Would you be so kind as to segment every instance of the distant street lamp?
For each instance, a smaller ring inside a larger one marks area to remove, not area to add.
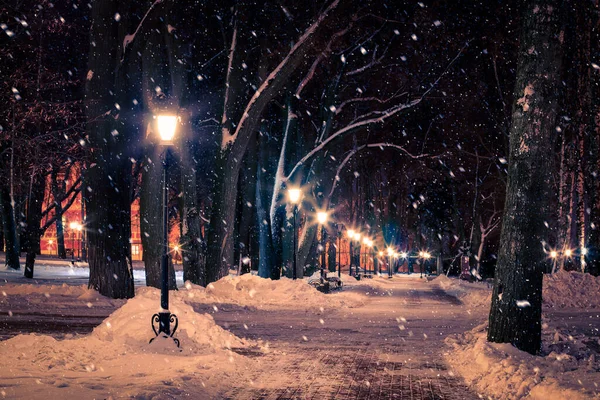
[[[293,280],[297,280],[297,236],[297,229],[296,218],[298,207],[298,203],[300,202],[302,195],[301,189],[297,188],[288,188],[288,199],[293,205],[293,259],[292,274]]]
[[[391,247],[387,247],[386,252],[387,250],[388,260],[388,269],[387,267],[388,273],[388,277],[391,278],[392,276],[392,259],[395,253],[393,248]]]
[[[551,250],[550,253],[550,257],[552,260],[552,268],[551,273],[554,273],[556,268],[556,263],[558,256],[558,252],[555,250]]]
[[[163,233],[161,267],[162,280],[161,285],[161,311],[153,315],[151,321],[153,330],[156,337],[150,340],[151,342],[162,333],[173,339],[179,348],[179,339],[173,338],[178,326],[178,319],[176,315],[169,312],[169,296],[168,277],[169,255],[168,232],[168,173],[170,145],[172,147],[178,121],[178,117],[174,115],[159,115],[155,117],[157,127],[161,142],[165,149],[163,156]],[[158,329],[154,326],[158,322]],[[172,330],[171,327],[172,322],[174,325]]]
[[[369,273],[369,257],[370,253],[368,252],[373,249],[372,248],[374,243],[370,238],[366,237],[363,238],[363,243],[365,246],[365,271]]]
[[[324,211],[319,211],[317,214],[317,220],[321,228],[321,253],[322,251],[321,258],[321,283],[326,279],[325,273],[326,255],[325,247],[326,249],[325,236],[325,225],[328,220],[328,213]]]
[[[355,232],[354,235],[354,239],[358,245],[358,256],[356,260],[357,264],[355,268],[355,276],[357,276],[360,270],[360,253],[361,255],[360,248],[360,240],[362,236],[359,232]]]
[[[423,259],[420,270],[420,278],[424,277],[423,276],[423,267],[429,258],[431,258],[431,254],[429,252],[425,251],[421,251],[420,253],[419,251],[419,257]]]
[[[353,229],[349,229],[348,231],[347,229],[347,233],[349,244],[349,275],[352,276],[353,256],[353,243],[355,231]]]
[[[69,224],[69,226],[71,230],[71,240],[72,248],[71,246],[72,259],[71,263],[74,265],[75,260],[74,256],[75,248],[75,242],[76,232],[82,230],[82,225],[75,221]],[[78,253],[78,257],[79,259],[79,255]]]
[[[338,246],[337,250],[338,260],[338,278],[341,278],[341,247],[342,231],[344,227],[344,225],[342,224],[338,224],[337,234],[338,238]]]

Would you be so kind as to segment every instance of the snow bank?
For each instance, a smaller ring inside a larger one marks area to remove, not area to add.
[[[485,282],[470,282],[454,278],[450,278],[445,275],[440,275],[430,281],[436,284],[447,293],[456,297],[463,302],[466,306],[475,308],[484,307],[489,307],[491,299],[491,285]]]
[[[543,286],[543,306],[553,308],[575,308],[596,309],[600,308],[600,277],[595,277],[591,275],[573,271],[561,271],[557,273],[544,275]],[[484,282],[468,282],[443,275],[430,280],[446,292],[458,298],[466,305],[472,307],[490,307],[492,285]]]
[[[126,345],[131,349],[142,352],[153,351],[177,351],[170,340],[158,341],[168,346],[162,349],[153,342],[153,346],[148,346],[149,339],[153,336],[151,331],[149,332],[152,314],[159,312],[160,290],[146,287],[138,290],[135,297],[113,313],[99,326],[94,329],[92,335],[102,341]],[[211,315],[196,313],[190,305],[184,303],[183,296],[172,292],[169,310],[179,318],[179,325],[175,335],[180,341],[182,345],[182,354],[192,354],[212,352],[222,349],[226,349],[246,347],[246,342],[218,326]]]
[[[469,385],[486,397],[502,400],[515,399],[537,399],[541,400],[556,399],[583,400],[600,399],[599,387],[600,383],[600,365],[597,351],[591,346],[581,346],[586,341],[573,339],[565,346],[553,341],[544,343],[545,356],[534,356],[518,350],[510,344],[487,343],[486,338],[487,324],[483,324],[464,334],[450,336],[444,341],[454,349],[444,355],[447,361],[455,371],[463,377]],[[546,338],[553,335],[545,335]]]
[[[544,306],[556,308],[574,307],[581,308],[600,308],[600,277],[595,277],[589,274],[573,271],[560,271],[554,274],[544,276],[543,296]]]
[[[69,285],[65,283],[61,285],[51,285],[29,284],[8,284],[0,286],[0,291],[4,296],[9,295],[19,295],[40,294],[74,296],[74,295],[78,296],[86,294],[91,290],[87,288],[87,285]]]
[[[256,347],[256,344],[239,338],[215,324],[211,315],[195,313],[191,306],[184,302],[185,293],[175,293],[171,297],[170,310],[179,317],[180,324],[175,335],[181,342],[181,348],[177,348],[171,339],[160,337],[149,344],[149,340],[154,337],[151,324],[152,315],[158,311],[160,290],[152,288],[138,289],[135,298],[129,300],[101,323],[90,335],[80,336],[69,335],[63,340],[57,340],[49,336],[32,334],[16,336],[0,343],[0,357],[3,361],[3,388],[8,398],[108,398],[112,396],[122,398],[150,398],[157,390],[156,385],[160,386],[161,393],[166,393],[169,386],[180,387],[194,385],[190,390],[193,398],[212,398],[226,386],[227,379],[236,379],[249,367],[253,361],[232,351],[241,348]]]
[[[321,308],[355,307],[363,304],[355,294],[340,292],[325,294],[318,291],[303,279],[294,280],[283,277],[278,280],[265,279],[251,274],[245,274],[240,276],[228,276],[210,284],[205,288],[186,282],[187,291],[182,291],[188,302],[204,302],[227,303],[264,308]]]

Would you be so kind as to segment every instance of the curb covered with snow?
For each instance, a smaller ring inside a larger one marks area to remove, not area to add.
[[[563,353],[551,352],[544,357],[536,356],[520,351],[509,344],[488,343],[486,339],[487,324],[483,324],[464,334],[450,336],[444,341],[454,349],[444,354],[446,361],[464,378],[467,383],[480,393],[493,399],[503,400],[522,399],[542,400],[557,399],[582,400],[600,399],[600,391],[598,393],[600,362],[593,354],[586,354],[578,358],[568,352]],[[578,356],[583,355],[578,351]]]

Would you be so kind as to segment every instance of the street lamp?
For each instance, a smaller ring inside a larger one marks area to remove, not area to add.
[[[369,238],[368,237],[364,237],[363,239],[363,243],[365,246],[365,272],[369,272],[368,268],[369,266],[368,258],[369,256],[369,249],[372,249],[373,245],[373,241]]]
[[[292,277],[295,281],[297,278],[297,237],[297,233],[296,231],[297,227],[296,222],[296,218],[298,207],[298,203],[300,202],[302,195],[301,189],[297,188],[288,188],[288,199],[293,205],[293,260],[292,273]]]
[[[354,240],[357,242],[359,250],[357,259],[355,260],[357,264],[355,270],[355,276],[358,275],[358,274],[360,270],[360,240],[362,236],[359,232],[355,232],[354,235]]]
[[[322,250],[321,259],[321,282],[325,281],[325,274],[326,254],[325,249],[326,245],[325,240],[325,225],[328,219],[328,213],[324,211],[318,211],[317,214],[317,220],[321,228],[321,252]]]
[[[551,250],[550,253],[550,257],[552,260],[552,268],[551,273],[554,273],[556,268],[556,263],[558,256],[558,252],[555,250]]]
[[[420,270],[420,276],[422,279],[423,275],[423,266],[430,257],[431,259],[431,255],[429,252],[425,251],[421,251],[420,250],[419,255],[423,260]]]
[[[392,257],[393,257],[395,253],[393,248],[391,247],[387,247],[386,252],[387,250],[388,260],[388,269],[387,267],[388,273],[388,277],[391,278],[392,276]]]
[[[342,224],[338,224],[337,227],[338,227],[337,231],[338,241],[337,256],[338,254],[338,278],[341,278],[341,247],[342,231],[344,227],[344,225]]]
[[[75,265],[74,264],[75,260],[74,256],[75,244],[75,239],[76,233],[77,231],[81,231],[82,227],[82,225],[75,221],[74,221],[69,224],[69,226],[71,230],[71,239],[72,249],[71,247],[72,259],[71,264]]]
[[[156,126],[161,140],[160,144],[164,146],[165,150],[163,154],[163,235],[161,265],[162,280],[161,285],[161,310],[152,316],[151,323],[156,337],[150,340],[151,342],[162,333],[172,338],[179,348],[179,339],[173,338],[178,326],[178,319],[176,315],[169,312],[169,304],[168,272],[169,258],[168,229],[168,174],[170,145],[172,147],[178,121],[178,117],[174,115],[159,115],[155,117],[156,121]],[[158,329],[154,326],[158,322]],[[171,329],[171,324],[174,324],[173,329]]]
[[[356,232],[352,229],[348,229],[350,230],[347,230],[347,234],[349,243],[349,275],[352,276],[353,256],[353,241],[355,233]]]

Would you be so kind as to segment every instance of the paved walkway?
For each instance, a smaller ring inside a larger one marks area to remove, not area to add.
[[[252,382],[240,382],[222,398],[243,399],[475,399],[479,397],[468,390],[459,378],[448,371],[441,353],[448,350],[442,342],[448,334],[462,332],[480,323],[482,318],[471,317],[457,299],[447,295],[434,285],[412,280],[394,280],[388,288],[374,292],[372,288],[361,286],[352,289],[369,293],[371,301],[364,307],[321,315],[294,313],[282,311],[251,311],[238,308],[222,309],[214,315],[216,321],[239,336],[268,341],[272,352],[266,355],[255,355],[264,367],[252,377]]]

